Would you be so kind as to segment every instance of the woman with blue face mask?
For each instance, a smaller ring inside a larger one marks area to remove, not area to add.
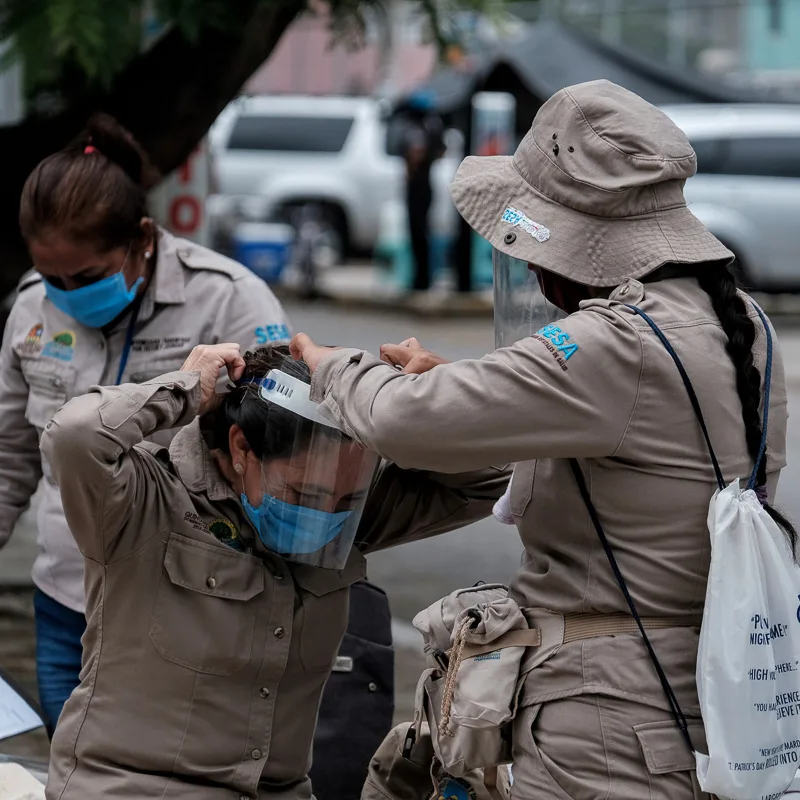
[[[311,401],[309,368],[290,359],[287,346],[265,347],[242,357],[237,345],[198,347],[180,370],[137,385],[97,387],[63,407],[43,432],[42,447],[62,496],[67,519],[85,559],[89,623],[82,683],[67,701],[53,740],[47,798],[69,800],[164,798],[309,800],[312,796],[307,772],[320,698],[346,628],[350,586],[365,576],[365,553],[449,531],[489,515],[509,476],[505,468],[450,475],[405,471],[364,449]],[[144,442],[153,432],[181,428],[168,450]],[[235,385],[223,397],[215,394],[222,367]]]
[[[267,286],[246,268],[192,242],[174,237],[154,223],[148,211],[147,193],[158,177],[141,148],[113,119],[98,115],[72,144],[42,161],[29,176],[20,201],[20,225],[35,269],[21,282],[0,349],[0,547],[7,541],[43,477],[37,511],[38,551],[33,570],[37,635],[37,669],[41,702],[51,733],[66,699],[79,681],[85,620],[83,560],[64,517],[61,501],[39,449],[40,433],[59,407],[95,384],[138,383],[180,367],[196,344],[234,341],[245,347],[289,336],[285,313]],[[159,433],[160,442],[169,442],[170,432]]]

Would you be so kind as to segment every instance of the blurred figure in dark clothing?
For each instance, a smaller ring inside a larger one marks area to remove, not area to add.
[[[404,151],[407,170],[406,199],[410,239],[414,263],[413,291],[418,292],[428,291],[431,283],[430,262],[429,212],[432,202],[432,189],[430,175],[433,163],[443,155],[445,150],[442,120],[433,109],[433,97],[427,93],[420,92],[409,97],[409,120]]]

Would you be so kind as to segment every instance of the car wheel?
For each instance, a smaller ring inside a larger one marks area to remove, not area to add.
[[[323,269],[343,264],[348,253],[349,244],[346,219],[343,211],[337,206],[331,204],[309,201],[284,207],[280,215],[281,220],[293,226],[299,234],[301,223],[309,218],[313,218],[315,230],[315,241],[314,254],[315,264],[318,268]]]

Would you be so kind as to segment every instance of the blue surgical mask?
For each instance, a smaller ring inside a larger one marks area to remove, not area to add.
[[[328,512],[290,504],[266,494],[258,507],[254,507],[248,500],[245,494],[241,494],[241,502],[248,517],[257,531],[262,542],[267,549],[291,559],[292,555],[304,555],[319,551],[335,539],[341,532],[352,511]]]
[[[116,319],[134,300],[143,281],[142,276],[128,288],[122,271],[93,283],[73,290],[63,290],[44,280],[46,295],[58,309],[88,328],[101,328]]]

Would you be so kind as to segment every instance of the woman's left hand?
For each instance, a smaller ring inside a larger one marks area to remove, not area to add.
[[[216,394],[216,385],[221,370],[226,367],[230,380],[235,381],[240,378],[245,368],[245,363],[240,353],[240,346],[235,343],[212,345],[199,345],[194,348],[181,368],[181,372],[198,372],[200,380],[201,398],[198,415],[202,415],[214,409],[221,402],[222,395]]]
[[[381,348],[381,359],[408,374],[422,374],[430,370],[437,365],[449,363],[445,358],[423,348],[417,339],[412,337],[398,344],[384,344]]]

